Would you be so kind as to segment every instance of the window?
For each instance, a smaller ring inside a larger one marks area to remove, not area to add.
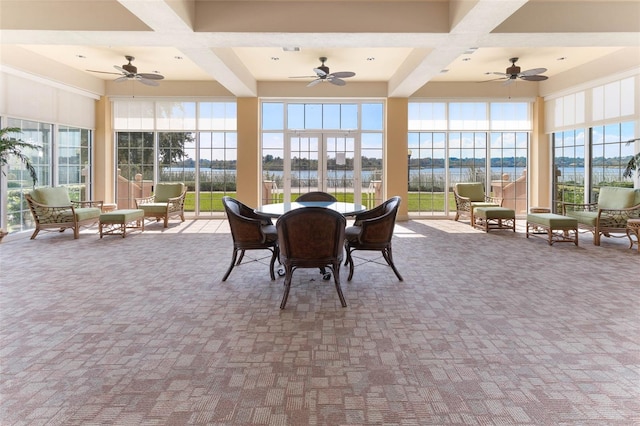
[[[237,107],[235,102],[223,101],[115,101],[115,126],[121,126],[117,134],[118,181],[117,188],[118,208],[129,208],[135,204],[135,199],[150,195],[155,182],[185,182],[188,191],[185,200],[185,210],[200,216],[218,214],[224,210],[220,199],[225,195],[235,195],[236,186],[237,134]]]
[[[409,102],[408,169],[408,209],[414,215],[445,215],[455,209],[455,201],[451,191],[456,182],[483,182],[487,192],[504,199],[503,206],[515,209],[518,215],[526,212],[527,194],[527,166],[529,134],[532,124],[529,104],[524,102]]]

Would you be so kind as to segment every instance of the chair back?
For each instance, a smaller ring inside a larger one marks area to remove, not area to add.
[[[379,217],[371,218],[365,222],[360,237],[361,244],[366,245],[379,245],[383,246],[391,242],[395,225],[397,214],[401,201],[401,197],[395,196],[383,202]]]
[[[604,209],[623,209],[633,207],[636,200],[636,193],[633,188],[613,187],[601,187],[599,192],[598,201],[598,207]]]
[[[289,211],[280,217],[276,223],[280,252],[280,259],[283,264],[295,267],[308,268],[321,267],[342,262],[346,220],[341,214],[333,210],[320,207],[306,207]]]
[[[30,194],[32,199],[38,203],[43,205],[60,207],[71,206],[71,201],[66,187],[45,187],[41,188],[33,189]]]
[[[258,218],[247,216],[248,212],[252,210],[247,206],[235,199],[225,195],[222,200],[229,223],[233,240],[238,245],[246,246],[251,243],[260,245],[265,243],[265,236],[261,228],[263,222]]]
[[[313,191],[311,192],[305,193],[299,196],[296,201],[304,202],[326,201],[334,202],[338,200],[332,195],[328,193],[320,191]]]
[[[457,194],[462,197],[468,198],[472,202],[485,202],[485,194],[484,187],[483,183],[479,182],[471,182],[469,183],[457,183],[454,185],[454,189]]]
[[[157,183],[154,189],[154,202],[167,202],[171,198],[179,197],[183,193],[185,188],[185,184],[181,182],[163,182],[161,183]]]

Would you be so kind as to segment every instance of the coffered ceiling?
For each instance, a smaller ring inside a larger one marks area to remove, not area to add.
[[[97,72],[118,72],[113,66],[126,64],[125,55],[134,56],[139,72],[163,74],[166,82],[215,81],[235,96],[259,96],[259,85],[265,83],[305,84],[314,78],[291,79],[300,76],[314,76],[313,68],[320,65],[319,57],[328,57],[326,64],[333,71],[353,71],[357,75],[346,80],[348,85],[364,83],[384,83],[389,97],[408,97],[429,83],[480,82],[496,79],[510,65],[509,58],[518,57],[521,70],[544,67],[549,80],[578,78],[585,70],[605,66],[604,72],[613,73],[640,66],[640,1],[552,0],[447,0],[379,1],[208,0],[0,0],[0,62],[4,69],[21,70],[64,81],[66,71],[77,81],[112,81],[117,75]],[[310,96],[321,96],[322,84],[309,89]],[[527,85],[544,85],[548,82],[518,82]]]

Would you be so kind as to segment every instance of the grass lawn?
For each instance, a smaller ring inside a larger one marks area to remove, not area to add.
[[[408,194],[408,200],[402,200],[408,203],[408,212],[414,212],[420,211],[427,212],[444,212],[444,193],[415,193],[413,192]],[[221,192],[200,192],[200,211],[217,211],[221,212],[224,211],[221,199],[225,195],[232,197],[236,197],[236,193],[229,192],[225,194]],[[188,192],[185,199],[185,211],[195,211],[195,192]],[[353,202],[353,194],[337,194],[338,201],[349,202]],[[452,192],[449,197],[449,209],[455,211],[455,201]],[[370,194],[363,194],[363,203],[369,206],[367,196]],[[296,199],[299,194],[294,194],[292,198]],[[279,202],[282,200],[273,200]]]

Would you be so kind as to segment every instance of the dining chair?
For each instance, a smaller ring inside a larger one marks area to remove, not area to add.
[[[328,193],[321,191],[314,191],[302,194],[295,201],[303,202],[310,201],[310,202],[315,201],[330,201],[334,202],[338,200],[332,195]]]
[[[392,250],[392,238],[398,209],[401,202],[401,197],[394,196],[373,209],[357,214],[355,217],[354,225],[346,228],[345,235],[345,240],[346,258],[345,265],[349,265],[349,269],[348,282],[352,279],[354,271],[354,262],[352,253],[357,250],[381,251],[383,257],[386,262],[392,269],[399,280],[403,281],[402,277],[395,265],[393,261]]]
[[[321,202],[325,201],[332,202],[336,202],[337,200],[334,196],[326,192],[320,191],[312,191],[300,195],[295,201],[302,202]],[[327,272],[325,267],[321,267],[319,272],[323,275],[323,280],[331,280],[331,274]]]
[[[271,280],[275,280],[274,265],[279,253],[277,231],[270,218],[256,213],[249,207],[237,200],[228,196],[224,196],[222,200],[229,223],[233,240],[233,250],[231,263],[222,280],[225,282],[234,267],[242,262],[246,250],[271,250],[270,271]]]
[[[340,265],[343,259],[343,249],[346,221],[343,215],[333,210],[320,207],[307,207],[290,211],[281,216],[276,223],[279,245],[279,259],[285,270],[284,294],[281,302],[280,309],[285,308],[290,290],[293,272],[299,268],[318,268],[325,267],[331,270],[336,288],[342,307],[347,307],[340,283]]]

